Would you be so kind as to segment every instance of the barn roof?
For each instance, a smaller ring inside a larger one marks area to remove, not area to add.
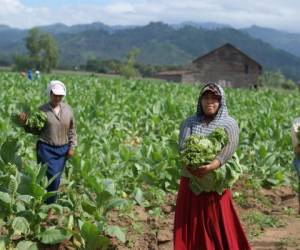
[[[237,51],[244,56],[256,64],[260,67],[262,68],[262,65],[249,56],[239,49],[236,48],[236,47],[229,43],[227,43],[223,45],[222,46],[215,49],[197,58],[193,60],[193,64],[194,63],[198,61],[205,60],[205,58],[206,58],[210,55],[217,51],[222,50],[226,48],[230,48],[235,50]]]

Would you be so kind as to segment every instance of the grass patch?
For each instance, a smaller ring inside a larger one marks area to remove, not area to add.
[[[297,247],[298,245],[296,240],[290,237],[288,237],[280,239],[279,246],[278,244],[278,249],[286,249],[286,247]]]
[[[266,215],[258,211],[252,211],[244,214],[241,218],[245,225],[246,225],[247,231],[249,238],[252,238],[259,235],[263,232],[265,228],[275,227],[279,227],[283,226],[282,222],[277,218],[273,216],[269,215]]]

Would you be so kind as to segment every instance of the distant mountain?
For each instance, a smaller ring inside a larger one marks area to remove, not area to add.
[[[273,29],[260,27],[258,26],[251,26],[250,28],[242,29],[242,31],[247,33],[253,37],[260,39],[270,44],[275,48],[279,48],[297,56],[300,57],[300,34],[290,33]]]
[[[122,59],[128,52],[134,48],[139,48],[141,52],[138,58],[139,62],[147,64],[174,65],[188,65],[193,59],[229,42],[263,65],[264,69],[280,70],[287,76],[296,80],[300,79],[300,58],[293,55],[281,49],[273,47],[261,39],[253,38],[249,31],[221,27],[213,29],[207,29],[194,25],[182,24],[182,27],[175,27],[159,22],[155,23],[151,23],[145,26],[128,27],[124,26],[115,26],[111,27],[101,23],[67,26],[63,24],[58,24],[39,27],[43,30],[52,34],[58,43],[60,52],[60,67],[71,67],[85,64],[88,59]],[[26,53],[24,40],[27,34],[27,30],[13,29],[6,26],[0,26],[0,62],[2,57],[6,58],[18,53]]]
[[[186,26],[191,26],[197,28],[201,28],[205,29],[212,30],[223,28],[233,28],[229,25],[223,24],[212,22],[205,22],[201,23],[193,22],[182,22],[184,23],[176,24],[171,25],[173,28],[178,29],[182,28]]]
[[[6,30],[11,28],[7,25],[0,24],[0,31]]]
[[[0,38],[1,36],[0,43],[0,55],[9,55],[21,53],[25,53],[25,49],[24,40],[27,34],[27,31],[25,30],[15,28],[11,28],[8,26],[4,25],[0,25]]]
[[[41,26],[37,28],[39,28],[45,32],[48,32],[54,34],[64,33],[69,34],[73,34],[81,32],[90,31],[97,31],[101,30],[102,31],[106,31],[110,33],[121,30],[126,29],[131,29],[137,26],[123,26],[119,25],[113,26],[109,26],[103,23],[99,22],[93,22],[95,23],[87,24],[81,24],[69,26],[59,23],[46,26]]]

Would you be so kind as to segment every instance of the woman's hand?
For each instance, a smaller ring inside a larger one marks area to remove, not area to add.
[[[70,158],[74,156],[74,149],[72,148],[70,148],[67,153],[67,157]]]
[[[204,165],[203,165],[199,167],[195,170],[193,170],[188,167],[187,168],[191,174],[199,178],[203,177],[206,174],[220,167],[221,164],[219,160],[216,159],[211,162],[211,163]]]
[[[19,115],[19,121],[22,126],[25,126],[26,125],[27,117],[27,113],[23,112],[22,111]]]
[[[294,148],[294,152],[296,156],[300,157],[300,145],[298,145]]]
[[[205,165],[203,165],[199,167],[195,170],[193,170],[190,168],[188,168],[189,172],[193,175],[199,178],[203,177],[206,174],[213,170],[212,166],[209,164]]]

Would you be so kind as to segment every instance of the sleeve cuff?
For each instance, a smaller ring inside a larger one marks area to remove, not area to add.
[[[220,164],[221,167],[225,162],[225,159],[224,158],[220,156],[216,156],[216,158],[214,159],[219,160]]]

